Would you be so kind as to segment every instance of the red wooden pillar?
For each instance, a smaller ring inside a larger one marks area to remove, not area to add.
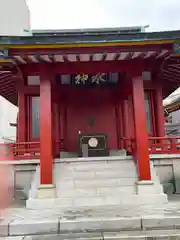
[[[165,125],[164,110],[163,103],[162,88],[160,84],[156,84],[155,97],[155,108],[156,114],[155,112],[156,126],[156,133],[158,137],[165,137],[166,133],[165,129]]]
[[[129,126],[128,115],[128,111],[129,107],[128,105],[128,101],[126,98],[123,102],[122,109],[123,107],[123,132],[124,138],[128,138],[130,137],[129,134],[129,128],[128,124]],[[128,142],[126,140],[124,146],[126,150],[128,146]]]
[[[59,118],[59,122],[60,134],[59,133],[60,139],[60,152],[66,151],[68,149],[66,149],[67,133],[67,129],[66,108],[61,106]]]
[[[27,112],[25,111],[27,111],[26,104],[26,97],[24,93],[25,92],[20,91],[18,95],[18,105],[19,109],[18,116],[18,126],[17,141],[20,142],[26,142],[26,116]]]
[[[149,157],[149,152],[148,147],[149,149],[148,138],[148,134],[146,124],[146,115],[144,99],[144,93],[143,80],[141,76],[137,76],[139,77],[134,77],[132,80],[133,102],[134,110],[134,121],[135,127],[136,147],[136,151],[137,163],[139,175],[140,180],[151,180],[150,164]]]
[[[53,114],[55,114],[54,118],[55,116],[55,121],[54,125],[55,131],[55,156],[56,158],[59,153],[60,151],[60,146],[59,141],[60,143],[59,130],[60,132],[59,125],[59,116],[58,105],[59,104],[55,103],[55,113]]]
[[[52,170],[53,159],[52,134],[52,108],[51,87],[51,79],[52,77],[50,73],[46,71],[41,71],[40,76],[40,183],[43,184],[53,184],[52,177],[53,179]]]
[[[121,140],[123,136],[123,122],[122,115],[123,117],[122,108],[122,102],[121,100],[120,104],[117,105],[116,110],[116,114],[117,130],[117,137],[118,149],[124,149],[124,142],[125,141]]]

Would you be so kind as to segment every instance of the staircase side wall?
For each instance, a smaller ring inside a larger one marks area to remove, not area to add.
[[[152,156],[151,159],[155,168],[161,184],[163,185],[164,191],[166,193],[169,195],[176,193],[179,194],[180,192],[180,155],[178,154],[166,154],[162,155],[162,154],[157,155],[159,154]]]

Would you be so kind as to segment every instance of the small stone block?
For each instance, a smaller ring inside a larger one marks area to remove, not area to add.
[[[148,186],[149,185],[153,185],[153,181],[149,180],[144,181],[143,179],[143,181],[139,181],[135,184],[139,185],[144,186],[142,185]]]
[[[8,236],[9,232],[9,222],[4,220],[0,222],[0,237]]]
[[[35,219],[31,219],[25,220],[26,219],[19,220],[15,220],[9,224],[9,235],[12,236],[24,235],[43,234],[58,234],[59,230],[59,220],[57,219],[39,219],[33,218]]]
[[[42,199],[51,198],[55,198],[56,196],[56,191],[55,186],[51,184],[46,184],[48,185],[40,185],[40,186],[37,191],[37,198]]]
[[[125,218],[121,217],[123,218],[103,219],[93,219],[73,220],[75,221],[67,220],[60,220],[60,233],[67,232],[84,232],[103,231],[130,230],[134,229],[139,230],[141,229],[141,219],[137,217]]]
[[[79,239],[84,240],[103,240],[103,237],[101,233],[75,233],[71,234],[73,233],[68,233],[68,234],[46,235],[42,236],[44,235],[32,236],[31,237],[29,236],[24,238],[24,240],[81,240]]]
[[[24,237],[22,236],[15,236],[13,237],[8,237],[0,238],[0,240],[24,240]],[[29,240],[31,240],[30,238]]]
[[[144,237],[139,231],[137,234],[132,231],[128,231],[130,232],[124,232],[118,233],[120,232],[115,233],[111,232],[113,233],[109,233],[107,232],[106,234],[106,232],[103,234],[104,236],[103,240],[127,240],[125,239],[130,240],[147,240],[148,238],[147,239],[144,234]],[[149,239],[149,240],[153,240],[151,239]]]
[[[158,216],[151,216],[143,217],[142,220],[142,228],[145,229],[172,229],[174,228],[179,229],[180,227],[180,216],[167,216],[162,215]]]
[[[176,240],[180,239],[180,231],[178,230],[150,230],[148,231],[128,231],[116,232],[106,232],[102,235],[104,235],[104,240],[127,240],[166,240]]]

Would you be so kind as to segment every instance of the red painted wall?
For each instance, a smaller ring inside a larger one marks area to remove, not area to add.
[[[115,108],[114,89],[109,90],[100,88],[96,89],[69,89],[67,95],[64,91],[63,100],[66,105],[66,119],[64,123],[66,124],[65,129],[66,127],[66,150],[72,152],[77,151],[78,147],[78,131],[81,131],[81,133],[103,133],[107,134],[108,138],[108,147],[111,149],[118,149],[117,134],[117,126],[116,121]],[[92,127],[90,123],[90,118],[95,121]]]
[[[124,136],[124,129],[123,124],[128,125],[129,132],[128,137],[134,137],[134,130],[133,107],[132,102],[128,104],[128,122],[125,124],[122,120],[124,115],[123,110],[120,111],[123,105],[124,97],[123,92],[126,90],[120,86],[113,88],[104,88],[100,87],[92,88],[77,88],[70,86],[60,85],[53,89],[54,104],[56,104],[57,112],[53,118],[53,136],[55,141],[59,142],[56,147],[56,152],[63,151],[77,151],[78,137],[78,131],[85,133],[101,132],[108,134],[108,145],[109,149],[117,149],[123,147],[123,143],[119,139]],[[25,122],[27,137],[27,141],[39,141],[39,139],[32,139],[31,134],[31,96],[38,96],[39,87],[28,87],[23,90],[26,90],[26,102],[27,106],[25,111],[27,117]],[[95,120],[94,125],[90,127],[89,121],[91,118]],[[60,140],[64,138],[64,144],[60,146]],[[18,128],[18,132],[22,132],[22,128]],[[150,99],[152,105],[156,104]],[[152,118],[154,118],[154,112],[152,112]],[[152,124],[156,124],[153,120]]]

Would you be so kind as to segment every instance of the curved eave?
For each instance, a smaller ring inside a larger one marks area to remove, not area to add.
[[[56,31],[50,35],[45,34],[36,36],[36,35],[18,37],[14,36],[4,36],[0,37],[0,45],[4,46],[15,47],[19,46],[24,47],[23,45],[27,45],[27,47],[41,47],[42,44],[44,48],[61,47],[82,47],[103,46],[124,45],[155,44],[162,44],[171,43],[175,41],[180,41],[180,31],[151,32],[143,32],[123,33],[117,29],[113,31],[106,29],[97,29],[92,32],[87,30],[73,32],[68,32],[66,31],[57,33]]]
[[[165,111],[168,111],[166,112],[171,113],[180,109],[180,104],[177,104],[177,105],[170,107],[166,108]]]
[[[47,44],[42,42],[43,43],[37,43],[35,42],[31,44],[27,44],[26,41],[22,42],[23,43],[17,44],[16,42],[11,44],[4,44],[0,45],[1,47],[13,49],[34,49],[38,48],[43,49],[65,48],[80,48],[99,47],[119,47],[117,46],[124,47],[141,46],[156,45],[169,44],[173,44],[174,42],[174,40],[139,40],[137,41],[113,41],[93,42],[83,42],[65,43],[59,43],[61,44],[55,43],[51,43]]]

